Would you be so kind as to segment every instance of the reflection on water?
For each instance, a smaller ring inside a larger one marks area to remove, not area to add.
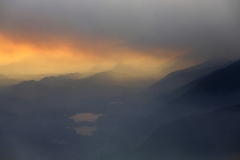
[[[75,129],[77,134],[85,135],[90,136],[92,136],[92,133],[97,130],[96,127],[97,126],[90,127],[92,126],[84,126],[80,127],[74,128]]]
[[[96,114],[88,113],[80,113],[82,114],[78,114],[74,116],[73,116],[69,118],[72,119],[77,123],[78,122],[84,121],[91,122],[95,122],[101,115],[102,117],[102,114],[94,115]],[[92,133],[97,130],[96,127],[97,126],[81,126],[79,127],[69,127],[67,128],[71,128],[75,129],[76,133],[79,134],[88,136],[92,136]]]
[[[70,117],[71,120],[72,118],[75,122],[86,121],[90,122],[94,122],[101,116],[103,115],[101,114],[95,115],[91,113],[81,113],[83,114],[78,114],[74,116]]]

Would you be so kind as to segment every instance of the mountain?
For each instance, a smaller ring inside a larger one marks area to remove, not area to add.
[[[82,81],[81,82],[86,84],[91,83],[91,85],[115,85],[119,84],[119,80],[122,76],[126,76],[122,74],[117,74],[116,72],[112,71],[106,71],[104,72],[98,73],[86,78],[82,79]]]
[[[116,102],[121,103],[131,101],[133,96],[139,92],[140,88],[138,86],[134,87],[130,87],[125,85],[126,81],[124,80],[125,76],[111,71],[96,74],[92,76],[81,79],[68,79],[56,77],[48,77],[43,79],[39,81],[25,81],[19,84],[6,89],[2,93],[3,96],[18,98],[21,98],[25,100],[30,100],[33,104],[33,108],[38,109],[42,111],[54,111],[55,109],[59,109],[73,108],[74,110],[78,109],[95,110],[103,110],[108,108],[111,102]]]
[[[36,81],[32,80],[30,81],[25,81],[4,90],[2,94],[5,96],[12,97],[16,97],[26,99],[30,99],[46,95],[49,93],[50,89],[45,85]]]
[[[168,74],[177,70],[181,70],[187,68],[188,68],[197,64],[198,64],[202,63],[206,61],[210,58],[215,58],[217,54],[218,55],[220,54],[215,52],[217,51],[207,50],[199,50],[197,51],[193,51],[179,56],[172,59],[171,60],[164,63],[156,68],[155,71],[159,73],[159,75],[164,76],[165,76]],[[203,53],[205,54],[202,54]]]
[[[98,144],[106,146],[109,145],[105,138],[112,134],[115,127],[114,125],[119,118],[118,111],[120,112],[122,108],[127,108],[129,101],[131,101],[133,96],[139,91],[139,87],[130,87],[126,85],[128,79],[125,74],[119,74],[113,71],[109,71],[96,74],[92,76],[81,79],[68,79],[67,83],[58,86],[48,85],[44,82],[52,78],[56,80],[63,79],[59,77],[50,77],[37,81],[25,81],[17,85],[15,85],[5,90],[2,96],[4,101],[1,101],[1,95],[0,97],[1,107],[5,105],[4,109],[10,107],[12,112],[19,114],[17,116],[7,117],[6,120],[0,122],[0,129],[4,136],[0,135],[1,149],[3,148],[3,152],[8,149],[1,146],[4,144],[1,140],[1,136],[2,136],[14,151],[15,155],[21,159],[31,159],[35,156],[39,157],[40,153],[45,153],[43,158],[38,159],[67,159],[66,157],[73,159],[87,159],[85,158],[78,158],[91,152],[88,151],[96,150],[96,152],[101,154],[102,146],[100,149],[93,144]],[[82,122],[76,123],[71,119],[68,118],[79,113],[95,113],[104,115],[107,119],[103,118],[103,121],[95,122],[101,135],[93,136],[93,139],[75,133],[75,131],[72,127],[87,125],[95,125],[95,123]],[[20,99],[23,101],[15,101],[15,102],[12,107],[8,104],[13,101],[12,99]],[[107,134],[102,134],[100,130],[107,131]],[[82,146],[81,153],[80,155],[78,148]],[[48,154],[53,155],[53,157],[48,158]],[[2,103],[7,99],[10,99],[6,103]],[[95,157],[99,155],[97,154],[92,156]],[[112,118],[107,118],[111,116]]]
[[[213,72],[205,76],[199,78],[183,86],[168,93],[159,96],[151,100],[151,101],[141,108],[144,112],[148,112],[149,109],[153,111],[133,125],[131,125],[133,132],[141,137],[147,137],[154,131],[161,126],[176,120],[190,115],[209,112],[222,108],[240,104],[240,98],[239,100],[240,90],[240,61],[239,61],[221,69]],[[161,102],[166,101],[168,102]],[[138,112],[138,110],[135,111]]]
[[[222,58],[215,58],[207,61],[198,65],[185,69],[176,71],[169,74],[165,77],[147,88],[143,91],[139,95],[141,99],[149,100],[165,92],[167,92],[173,90],[190,82],[198,78],[208,74],[216,70],[223,68],[229,64],[231,63],[226,59]]]
[[[81,79],[85,77],[85,75],[80,73],[70,73],[68,74],[61,75],[57,76],[54,76],[46,77],[40,80],[39,82],[40,82],[46,85],[54,87],[68,85],[66,84],[72,83],[76,80],[77,80]]]
[[[236,157],[240,152],[240,105],[235,106],[222,109],[209,113],[193,115],[188,117],[183,118],[161,127],[156,131],[136,150],[132,154],[128,159],[135,160],[143,160],[147,159],[151,160],[160,159],[164,160],[171,159],[189,160],[196,159],[202,160],[203,159],[215,160],[218,159],[239,159]]]
[[[54,76],[50,77],[46,77],[38,81],[30,80],[32,81],[25,81],[17,85],[15,85],[5,91],[4,94],[5,95],[16,97],[26,98],[30,98],[42,96],[49,94],[52,94],[50,93],[55,91],[53,90],[64,92],[64,90],[73,89],[78,89],[80,90],[84,88],[93,88],[96,86],[113,85],[117,85],[118,83],[117,77],[116,79],[111,72],[102,72],[86,78],[80,79],[72,79],[62,78],[62,76],[58,77],[54,77]]]
[[[40,80],[39,82],[48,86],[53,87],[63,86],[68,84],[74,82],[75,80],[65,78],[50,76],[52,77],[46,77]]]
[[[80,73],[70,73],[68,74],[67,74],[56,76],[60,78],[71,79],[81,79],[85,77],[85,75]]]
[[[46,77],[56,76],[55,77],[60,75],[58,74],[13,74],[13,77],[17,79],[20,79],[22,81],[28,81],[33,80],[38,81]]]

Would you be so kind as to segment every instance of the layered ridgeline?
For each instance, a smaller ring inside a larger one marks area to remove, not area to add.
[[[1,136],[11,147],[4,146],[5,142],[0,139],[1,143],[0,148],[5,152],[14,152],[18,159],[35,159],[32,157],[39,157],[39,159],[67,159],[66,157],[73,159],[86,159],[85,155],[91,153],[91,157],[95,157],[108,151],[104,149],[110,143],[117,145],[114,140],[109,142],[109,138],[113,139],[114,135],[112,130],[116,130],[115,124],[122,120],[119,115],[121,110],[128,107],[135,95],[141,90],[143,85],[149,85],[151,80],[142,78],[130,77],[124,74],[121,74],[111,71],[99,73],[82,79],[76,79],[59,77],[46,77],[38,81],[26,81],[8,88],[1,93],[0,100],[1,104],[0,109],[8,112],[2,112],[0,127],[1,131]],[[99,122],[92,124],[85,122],[81,122],[75,123],[70,117],[79,113],[95,113],[104,115]],[[97,131],[92,138],[78,134],[72,127],[87,125],[97,125]],[[8,157],[0,152],[0,157]],[[9,111],[13,116],[7,116]],[[108,150],[113,150],[115,146]],[[43,155],[40,153],[47,153]]]
[[[221,69],[211,72],[211,73],[195,79],[191,82],[171,91],[161,94],[154,98],[144,105],[138,106],[133,107],[130,111],[126,111],[125,115],[117,127],[121,128],[118,132],[125,136],[119,135],[119,139],[123,138],[122,142],[127,141],[125,145],[120,153],[112,154],[113,155],[112,159],[116,159],[125,153],[121,152],[128,149],[125,148],[133,148],[137,146],[142,142],[147,139],[150,135],[160,127],[187,116],[213,111],[218,109],[222,107],[226,107],[234,105],[235,103],[230,103],[226,102],[225,106],[221,101],[219,106],[218,103],[218,98],[226,101],[231,101],[232,95],[236,95],[233,90],[227,91],[224,87],[225,83],[231,84],[233,79],[237,78],[237,74],[240,70],[238,64],[234,62],[227,62],[226,64],[220,65]],[[212,91],[205,90],[203,91],[199,90],[199,85],[203,85],[202,89],[209,88],[207,85],[214,85],[218,79],[222,79],[222,82],[213,88]],[[222,90],[228,97],[218,95],[218,89]],[[224,74],[230,70],[234,70],[234,73]],[[213,99],[212,103],[208,99],[210,95]],[[236,100],[236,105],[237,104],[240,103],[240,100]],[[193,96],[193,92],[199,93]],[[106,160],[108,156],[102,158]],[[199,70],[195,70],[197,74]],[[194,75],[194,71],[190,72]],[[202,105],[204,101],[206,105]],[[190,68],[185,70],[191,70]],[[199,99],[202,97],[204,99]],[[180,99],[182,101],[180,104]],[[213,98],[216,96],[217,98]],[[227,76],[228,78],[224,77]]]
[[[103,105],[106,108],[111,102],[115,102],[124,103],[130,101],[132,101],[132,97],[136,95],[141,89],[142,91],[142,86],[146,86],[153,82],[149,79],[130,77],[127,75],[111,71],[106,71],[84,78],[79,79],[71,78],[68,77],[70,76],[46,77],[38,81],[30,80],[32,81],[25,81],[17,85],[15,85],[3,91],[2,95],[9,97],[15,97],[33,101],[37,106],[42,105],[38,109],[48,108],[50,109],[65,108],[70,106],[72,107],[83,106],[86,104],[85,108],[89,108],[89,106],[94,106],[91,108],[96,108],[103,109],[99,106]]]
[[[213,54],[213,51],[205,49],[199,49],[201,50],[189,52],[185,54],[175,57],[174,58],[169,60],[155,68],[155,71],[160,75],[164,77],[165,76],[169,74],[178,70],[183,70],[187,68],[190,68],[195,65],[198,64],[204,63],[204,62],[209,60],[210,59],[214,60],[214,59],[222,61],[223,59],[223,62],[227,60],[226,58],[219,57],[215,57],[217,56]],[[217,54],[220,55],[222,54]]]
[[[139,94],[140,98],[146,101],[151,99],[161,94],[175,89],[192,81],[198,78],[208,74],[214,71],[225,67],[229,64],[232,63],[226,59],[222,58],[215,58],[209,60],[205,62],[192,67],[181,70],[174,71],[155,83],[144,90]]]
[[[142,78],[131,77],[127,74],[110,71],[100,73],[87,77],[72,78],[59,76],[53,77],[47,77],[37,81],[26,81],[11,87],[3,91],[0,96],[2,116],[1,123],[2,136],[14,145],[5,149],[8,150],[15,147],[17,153],[24,153],[20,156],[32,155],[33,156],[25,159],[31,159],[35,156],[35,151],[46,150],[52,150],[54,156],[58,155],[58,159],[66,159],[68,153],[72,159],[87,159],[84,155],[85,149],[87,149],[89,154],[92,159],[96,159],[99,155],[104,154],[108,155],[103,159],[120,159],[120,155],[129,160],[140,159],[185,159],[199,156],[202,159],[215,158],[219,155],[227,158],[238,151],[238,139],[239,129],[238,109],[240,102],[240,62],[228,62],[209,66],[211,63],[204,68],[203,64],[192,68],[186,69],[182,74],[190,75],[185,84],[179,87],[164,93],[160,92],[156,96],[143,106],[135,106],[135,95],[142,90],[144,85],[149,85],[151,80]],[[87,112],[104,114],[97,123],[98,127],[97,131],[94,133],[93,140],[83,141],[83,136],[77,135],[73,129],[69,130],[68,126],[72,126],[73,122],[68,116],[78,113],[89,113]],[[173,84],[181,74],[175,72],[166,77],[172,78]],[[56,142],[63,142],[68,144],[67,150],[64,145],[54,143]],[[22,145],[26,147],[23,152],[17,148]],[[86,146],[86,144],[89,148],[80,149],[79,146]],[[56,137],[65,141],[55,141]],[[0,146],[4,150],[4,142],[0,139],[3,145]],[[5,157],[4,151],[0,155],[0,157]],[[113,151],[113,156],[108,154]],[[204,70],[201,74],[199,70]],[[36,155],[41,155],[40,151]],[[114,152],[121,153],[115,155]],[[143,115],[139,121],[140,115]],[[132,148],[136,149],[128,151]]]
[[[155,83],[150,86],[146,88],[138,94],[136,99],[140,105],[140,107],[136,107],[135,111],[133,111],[134,116],[135,114],[136,119],[140,117],[144,117],[150,114],[180,95],[187,91],[190,86],[194,86],[196,82],[201,80],[201,78],[208,74],[212,73],[212,72],[225,67],[235,62],[236,61],[229,61],[223,58],[214,58],[195,66],[181,70],[179,70],[169,74]],[[189,83],[193,81],[197,81],[193,83]],[[187,87],[181,87],[185,85],[187,85]]]
[[[30,80],[37,79],[43,79],[40,77],[45,77],[46,83],[48,83],[54,85],[58,85],[64,83],[65,83],[65,79],[81,79],[85,77],[86,77],[86,75],[81,73],[68,73],[70,74],[65,74],[57,75],[53,76],[53,75],[49,77],[49,74],[48,76],[43,74],[44,75],[38,74],[40,75],[16,75],[12,78],[2,74],[0,74],[0,89],[2,90],[13,85],[19,84],[20,83],[24,81],[26,81],[26,79],[32,79]]]
[[[224,154],[231,153],[234,149],[234,144],[230,142],[236,141],[237,146],[237,134],[231,135],[234,130],[239,134],[239,129],[238,124],[239,118],[238,106],[232,109],[227,109],[229,107],[240,104],[240,60],[222,69],[213,72],[205,76],[199,78],[183,86],[168,93],[158,96],[146,105],[145,107],[155,107],[156,111],[153,113],[134,124],[130,127],[135,138],[139,135],[140,139],[144,139],[150,136],[152,137],[143,144],[143,148],[140,149],[133,154],[138,158],[145,156],[143,159],[156,159],[161,158],[172,159],[176,159],[176,157],[170,157],[170,153],[176,153],[177,157],[181,155],[185,157],[185,153],[189,156],[200,154],[203,152],[203,156],[212,157],[223,151]],[[226,115],[224,114],[225,109],[214,113],[213,116],[207,113],[207,117],[212,117],[208,122],[202,117],[206,117],[205,115],[195,116],[193,115],[206,113],[221,109],[226,107]],[[165,105],[161,105],[163,100],[168,98],[169,102]],[[211,151],[204,149],[205,145],[209,148],[214,147]],[[232,111],[236,111],[236,113],[231,120]],[[220,131],[223,133],[218,133],[214,139],[214,134]],[[179,119],[190,116],[191,117],[183,120]],[[217,145],[225,145],[218,148]],[[221,119],[216,119],[219,115]],[[229,126],[231,128],[225,128],[225,126]],[[226,122],[220,121],[226,119]],[[155,131],[154,135],[150,135]],[[205,138],[205,142],[201,141]],[[215,148],[217,151],[213,152]],[[222,138],[221,135],[225,135]],[[155,155],[151,157],[154,153]]]
[[[197,113],[201,113],[210,111],[225,107],[236,105],[240,103],[239,95],[240,93],[240,61],[239,61],[221,69],[213,72],[205,76],[199,78],[185,85],[170,92],[161,95],[153,99],[145,105],[146,109],[150,108],[154,108],[155,112],[151,114],[142,120],[138,122],[138,124],[140,132],[145,132],[150,133],[160,126],[172,121],[180,118],[186,116]],[[167,101],[165,105],[162,101]]]

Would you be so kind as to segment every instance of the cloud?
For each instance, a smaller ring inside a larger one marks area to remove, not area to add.
[[[239,50],[239,33],[238,6],[238,2],[234,0],[204,0],[200,1],[192,0],[114,0],[36,0],[2,0],[0,12],[0,33],[6,37],[17,43],[22,43],[32,45],[41,49],[52,48],[63,46],[74,49],[72,53],[79,54],[89,54],[107,58],[111,55],[118,54],[119,46],[133,50],[142,54],[147,54],[158,57],[165,54],[163,52],[155,53],[156,49],[186,49],[201,50],[204,56],[204,51],[209,50],[213,51],[216,55],[237,57]]]

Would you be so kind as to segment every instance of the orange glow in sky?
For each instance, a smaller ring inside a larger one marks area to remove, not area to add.
[[[75,42],[69,38],[65,39],[57,37],[51,37],[45,41],[37,39],[32,40],[24,39],[24,37],[14,36],[8,36],[1,34],[0,39],[1,43],[0,48],[0,55],[1,57],[0,62],[1,72],[5,74],[23,74],[56,73],[79,72],[83,72],[98,64],[106,66],[110,68],[117,63],[123,63],[133,65],[143,69],[147,69],[156,66],[170,58],[185,53],[187,50],[177,50],[163,49],[161,48],[148,51],[144,51],[124,46],[118,45],[122,41],[111,39],[93,39],[86,37]],[[161,58],[159,55],[161,52]]]

